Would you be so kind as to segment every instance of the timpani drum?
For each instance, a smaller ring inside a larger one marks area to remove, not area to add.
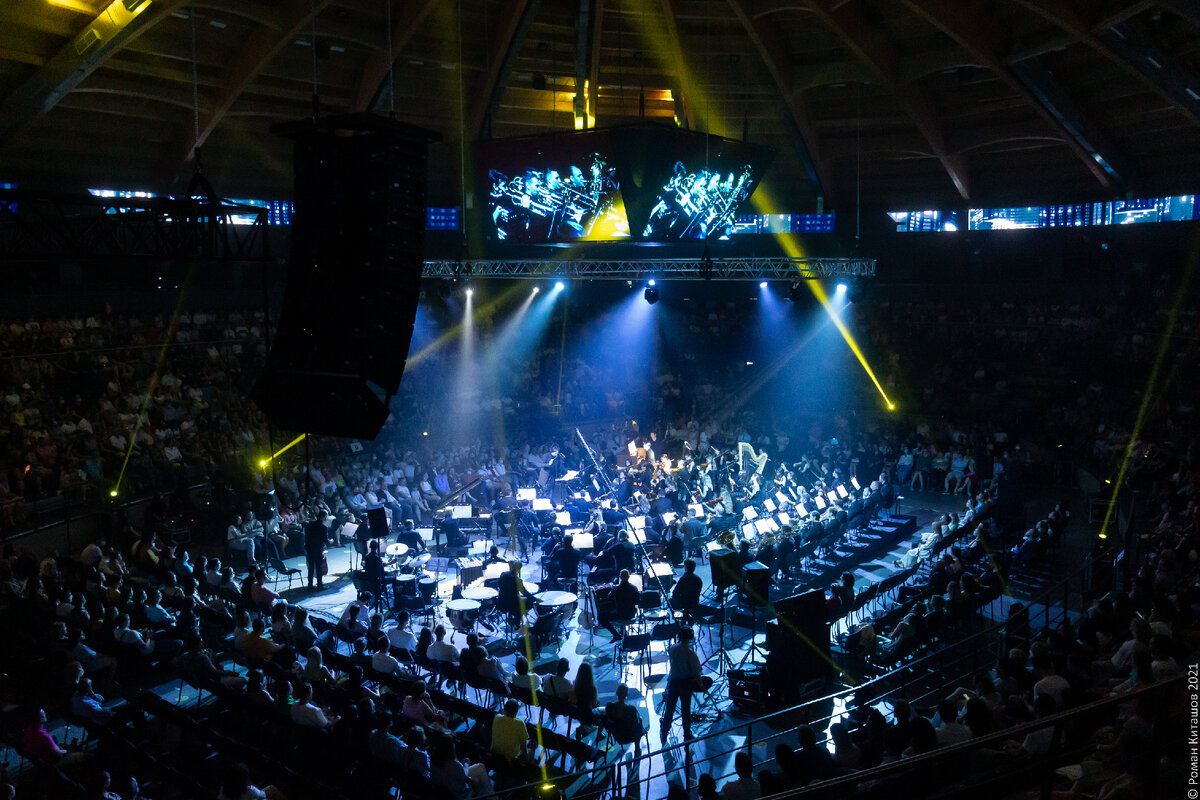
[[[412,573],[399,575],[395,578],[394,585],[394,591],[396,596],[414,597],[418,595],[416,576]]]
[[[568,616],[576,610],[578,597],[575,593],[553,590],[548,590],[536,594],[537,602],[537,612],[539,617],[557,613]]]
[[[419,579],[418,586],[419,592],[425,604],[428,605],[432,603],[436,595],[437,581],[434,577],[427,576]]]
[[[498,596],[498,590],[484,586],[465,588],[462,593],[463,598],[474,601],[479,605],[481,614],[489,614],[495,607]]]
[[[455,630],[469,630],[473,629],[480,612],[480,602],[473,600],[463,598],[450,600],[447,604],[447,619]]]

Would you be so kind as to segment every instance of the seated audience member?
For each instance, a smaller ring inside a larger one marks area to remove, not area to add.
[[[403,699],[402,712],[405,717],[418,723],[439,726],[443,725],[445,721],[445,712],[438,709],[434,706],[423,682],[418,681],[413,687],[412,693]]]
[[[304,682],[297,689],[295,701],[291,706],[290,713],[292,720],[297,724],[322,730],[329,729],[337,718],[331,720],[320,706],[313,703],[313,689],[311,684]]]
[[[521,705],[518,701],[510,698],[505,702],[503,712],[495,717],[493,721],[490,749],[492,753],[511,762],[526,754],[526,744],[529,739],[529,733],[526,723],[515,717]]]
[[[735,754],[734,763],[736,777],[721,788],[720,794],[721,800],[756,800],[760,795],[760,784],[752,777],[753,765],[749,752],[740,751]]]
[[[541,685],[541,691],[544,695],[568,701],[572,693],[573,687],[571,681],[566,677],[570,667],[569,661],[565,658],[560,658],[556,664],[555,672],[544,676]]]
[[[620,744],[633,743],[635,759],[640,757],[641,750],[640,741],[645,728],[642,718],[637,708],[628,703],[628,686],[622,682],[616,689],[616,699],[606,704],[604,708],[603,715],[614,737]]]

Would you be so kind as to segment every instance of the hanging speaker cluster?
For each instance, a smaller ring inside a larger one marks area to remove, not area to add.
[[[360,113],[296,121],[273,126],[272,133],[293,140],[295,177],[292,240],[284,305],[265,370],[253,394],[273,424],[286,430],[373,439],[388,417],[390,398],[398,391],[411,339],[422,273],[427,149],[436,134],[372,114]]]

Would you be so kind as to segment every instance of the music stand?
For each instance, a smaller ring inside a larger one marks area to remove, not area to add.
[[[757,644],[757,616],[758,610],[769,602],[769,569],[759,562],[755,561],[744,566],[742,579],[743,593],[744,598],[749,601],[752,611],[751,635],[749,641],[749,647],[738,663],[737,668],[741,669],[748,660],[754,663],[754,655],[760,655],[765,662],[767,651]]]

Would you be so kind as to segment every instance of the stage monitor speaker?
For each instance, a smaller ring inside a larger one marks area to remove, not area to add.
[[[770,569],[758,561],[753,561],[743,567],[743,578],[742,587],[744,595],[749,604],[760,607],[767,605],[769,599]]]
[[[731,550],[722,548],[709,553],[713,585],[719,590],[739,586],[741,578],[741,572],[738,560],[738,554]]]
[[[773,605],[778,619],[769,623],[766,628],[766,640],[768,652],[767,673],[772,693],[787,692],[787,683],[798,685],[814,680],[831,677],[836,670],[830,655],[830,635],[824,594],[820,589],[777,600]]]
[[[389,533],[389,529],[385,510],[382,506],[367,508],[367,515],[370,538],[387,538]]]
[[[767,698],[766,683],[762,672],[737,669],[729,669],[727,673],[729,698],[734,702],[745,703],[763,704]]]
[[[274,492],[260,492],[256,494],[253,505],[253,511],[256,519],[264,524],[274,517],[276,506],[276,500]]]
[[[252,396],[274,424],[286,430],[373,439],[388,417],[390,398],[398,391],[411,341],[422,273],[427,146],[438,137],[430,132],[378,116],[360,113],[307,119],[273,126],[272,133],[294,140],[294,210],[287,287],[272,349]]]

